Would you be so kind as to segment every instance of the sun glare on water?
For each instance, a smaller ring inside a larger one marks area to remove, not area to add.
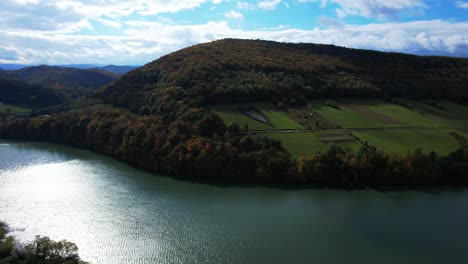
[[[71,180],[72,176],[79,174],[80,166],[74,161],[67,161],[65,162],[38,164],[25,167],[12,171],[6,172],[2,178],[10,181],[14,181],[16,177],[20,176],[26,180],[29,184],[21,186],[15,185],[15,188],[8,190],[15,193],[20,197],[30,199],[36,201],[47,201],[61,199],[75,194],[79,192],[80,186],[77,181]]]

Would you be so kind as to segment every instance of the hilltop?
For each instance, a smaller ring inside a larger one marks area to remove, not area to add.
[[[63,96],[57,93],[55,90],[38,85],[29,84],[22,81],[3,78],[0,78],[0,103],[4,104],[21,105],[25,106],[42,107],[46,107],[56,105],[62,103],[64,100]]]
[[[101,70],[77,69],[75,68],[55,67],[43,65],[41,66],[28,67],[12,71],[0,71],[0,77],[19,80],[27,82],[31,84],[37,84],[55,90],[68,98],[74,99],[89,94],[98,88],[110,83],[118,78],[118,76],[112,73]]]
[[[468,79],[468,59],[441,57],[425,57],[403,54],[351,49],[328,45],[306,44],[295,44],[250,40],[227,39],[194,46],[172,53],[131,72],[102,91],[102,98],[111,103],[137,111],[143,105],[154,106],[154,102],[148,101],[152,92],[169,87],[181,87],[184,91],[186,98],[204,100],[209,103],[238,102],[257,100],[280,101],[290,105],[304,104],[306,98],[373,97],[390,97],[443,98],[467,102],[468,98],[468,90],[466,86]],[[124,100],[125,96],[132,100]]]
[[[420,186],[432,184],[449,184],[464,185],[468,183],[465,173],[468,168],[468,135],[466,131],[468,111],[467,102],[468,60],[442,57],[422,57],[411,55],[350,49],[327,45],[278,43],[265,41],[226,39],[187,48],[170,54],[132,71],[88,96],[65,106],[54,108],[54,115],[44,115],[33,118],[11,118],[0,125],[0,137],[46,141],[86,148],[118,159],[140,168],[197,180],[249,181],[264,182],[330,184],[342,186]]]
[[[119,75],[123,75],[129,72],[139,68],[138,66],[122,66],[112,65],[108,65],[106,66],[90,68],[93,69],[101,70],[113,73]]]

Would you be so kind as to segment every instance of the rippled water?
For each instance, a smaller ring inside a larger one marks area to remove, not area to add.
[[[219,187],[185,182],[142,172],[108,158],[85,151],[47,144],[0,142],[0,219],[8,223],[19,240],[26,241],[33,239],[36,234],[49,236],[54,240],[67,239],[79,245],[81,257],[93,263],[468,263],[468,194],[467,190],[432,192],[393,192],[318,190],[285,190],[257,187]]]

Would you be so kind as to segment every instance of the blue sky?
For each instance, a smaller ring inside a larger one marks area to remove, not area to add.
[[[0,4],[0,63],[23,64],[69,64],[88,63],[130,65],[141,65],[173,51],[195,44],[226,38],[264,39],[287,42],[322,43],[349,47],[430,55],[440,55],[468,57],[468,0],[292,0],[264,0],[246,1],[224,0],[135,0],[131,1],[109,0],[2,0]]]

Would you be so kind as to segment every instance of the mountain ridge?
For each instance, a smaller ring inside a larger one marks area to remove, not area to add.
[[[118,76],[112,73],[101,70],[81,69],[63,67],[59,67],[44,65],[28,67],[12,71],[0,71],[0,77],[25,81],[32,84],[38,84],[58,91],[62,93],[67,97],[73,99],[89,94],[93,91],[119,78]]]
[[[431,56],[431,57],[344,48],[330,45],[281,43],[269,41],[226,39],[197,45],[163,56],[125,75],[121,79],[99,91],[107,102],[136,111],[136,105],[154,106],[154,102],[148,101],[152,91],[169,87],[181,87],[190,98],[203,97],[210,103],[248,101],[253,100],[280,100],[287,104],[302,104],[305,98],[343,97],[351,96],[360,97],[383,97],[387,96],[406,97],[436,97],[462,101],[468,101],[468,90],[464,88],[468,80],[468,59]],[[136,103],[121,102],[126,93],[131,96]]]

